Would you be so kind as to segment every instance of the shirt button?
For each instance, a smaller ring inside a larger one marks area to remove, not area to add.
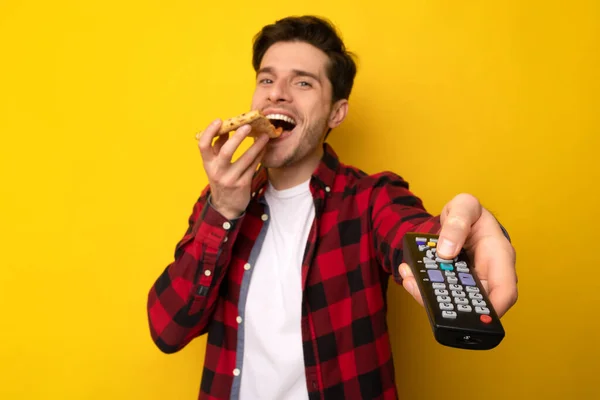
[[[241,371],[237,368],[233,370],[233,375],[235,376],[239,376],[240,372]]]
[[[261,217],[262,221],[267,221],[269,217],[267,214],[263,214]]]
[[[242,320],[242,318],[243,317],[239,316],[236,318],[237,323],[240,324],[241,324]]]
[[[227,236],[224,238],[224,242],[227,242],[228,241],[228,237]]]
[[[225,230],[229,230],[231,228],[231,224],[229,222],[225,222],[223,225],[223,227]]]
[[[204,274],[206,275],[204,276],[208,276],[207,277],[211,275],[211,271],[209,270],[205,270]]]
[[[244,265],[244,269],[246,270],[250,270],[251,266],[249,263],[247,263]]]
[[[255,197],[256,193],[257,192],[253,192],[252,195],[252,197]]]
[[[331,190],[329,186],[326,186],[325,189],[326,192],[330,192]]]

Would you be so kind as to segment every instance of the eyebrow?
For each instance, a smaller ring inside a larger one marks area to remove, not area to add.
[[[321,83],[321,81],[317,75],[313,73],[306,71],[295,69],[291,70],[295,76],[305,77],[309,77],[315,80],[320,83]],[[257,71],[257,75],[261,74],[262,73],[266,73],[275,74],[274,69],[271,67],[263,67]]]

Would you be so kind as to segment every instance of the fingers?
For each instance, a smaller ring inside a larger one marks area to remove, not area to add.
[[[440,236],[437,247],[437,252],[440,257],[450,259],[456,256],[464,244],[468,236],[471,232],[472,225],[476,223],[480,217],[482,212],[482,207],[478,200],[473,196],[466,194],[460,194],[444,207],[441,216],[441,227]]]
[[[263,148],[257,155],[248,168],[243,172],[242,179],[250,183],[252,179],[256,170],[264,155],[266,151],[266,148]]]
[[[249,169],[254,171],[262,158],[265,147],[269,139],[267,135],[262,135],[258,137],[251,147],[245,152],[233,163],[232,168],[232,173],[242,175]]]
[[[251,128],[248,124],[238,128],[232,136],[228,134],[220,135],[215,142],[214,138],[218,135],[218,131],[221,124],[221,120],[215,120],[202,132],[196,136],[199,140],[198,144],[202,157],[205,162],[211,162],[217,159],[217,163],[222,169],[230,167],[232,159],[242,141],[251,133]],[[234,163],[230,172],[235,175],[240,176],[252,165],[257,166],[260,161],[257,157],[268,141],[268,135],[263,135],[256,139],[254,144]]]
[[[225,133],[227,134],[219,135],[219,136],[215,142],[214,140],[213,147],[213,154],[218,155],[222,147],[227,141],[229,138],[229,133]]]
[[[518,291],[517,286],[518,280],[515,265],[515,251],[511,244],[502,235],[487,235],[485,238],[478,242],[474,259],[476,271],[481,280],[487,280],[487,288],[488,296],[494,308],[500,317],[506,313],[516,302],[518,297]],[[496,229],[493,225],[487,230]]]
[[[213,138],[217,135],[222,122],[219,118],[210,124],[199,136],[198,141],[198,146],[202,157],[206,162],[210,162],[216,155],[213,151],[212,146]]]
[[[518,291],[517,287],[515,282],[515,284],[497,286],[490,290],[488,296],[493,306],[497,313],[500,319],[516,302],[518,298]]]
[[[227,164],[231,163],[231,161],[235,152],[243,140],[247,137],[251,130],[251,127],[248,125],[244,125],[236,130],[236,131],[227,141],[221,148],[218,155],[219,162],[221,163],[223,167]]]
[[[410,268],[406,263],[402,263],[399,267],[399,272],[403,279],[402,285],[415,300],[422,306],[424,305],[423,300],[415,279]]]

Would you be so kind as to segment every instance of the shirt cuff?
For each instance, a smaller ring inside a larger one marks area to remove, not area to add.
[[[213,205],[211,200],[212,198],[212,194],[209,194],[207,201],[210,207],[216,212],[218,212],[214,206]],[[228,219],[228,221],[233,222],[235,222],[242,218],[245,214],[245,210],[241,215],[237,217],[232,219]],[[225,218],[224,216],[223,218]]]

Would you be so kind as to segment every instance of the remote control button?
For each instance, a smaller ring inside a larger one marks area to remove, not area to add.
[[[469,293],[469,297],[470,299],[483,300],[483,298],[482,294],[478,293]]]
[[[449,296],[445,296],[441,295],[442,296],[437,296],[437,301],[440,303],[447,303],[451,302],[451,298]]]
[[[452,284],[448,287],[452,290],[457,290],[462,291],[463,289],[464,288],[460,285],[454,284]]]
[[[441,310],[454,310],[454,305],[450,303],[439,303],[439,306]]]
[[[452,264],[442,263],[440,263],[440,266],[442,270],[449,271],[453,271],[454,268],[453,268]]]
[[[449,294],[448,290],[442,289],[435,289],[435,295],[438,296],[448,296]]]
[[[444,282],[444,279],[440,270],[429,270],[427,271],[430,281],[433,282]]]
[[[426,263],[425,265],[426,269],[438,269],[437,264],[435,263]]]
[[[484,323],[488,324],[492,322],[492,318],[488,315],[480,315],[480,320]]]
[[[444,311],[443,310],[442,315],[443,318],[454,319],[457,317],[457,313],[453,311]]]
[[[467,263],[464,261],[458,261],[455,263],[456,267],[466,268],[467,267]]]
[[[467,305],[457,305],[457,310],[463,312],[471,312],[472,310],[471,306]]]
[[[487,305],[485,301],[481,300],[472,300],[472,301],[473,306],[480,307],[486,307]]]
[[[426,251],[426,257],[430,259],[434,259],[435,257],[432,252],[430,248],[429,250]],[[436,261],[437,263],[437,260]]]
[[[463,298],[466,297],[466,293],[462,291],[452,291],[452,296],[455,297]]]
[[[489,309],[485,307],[475,307],[475,309],[476,313],[481,314],[486,314],[486,315],[490,313]]]
[[[445,275],[448,277],[455,277],[456,275],[456,273],[451,271],[445,271]]]
[[[438,239],[436,238],[431,238],[429,239],[431,242],[438,243]]]
[[[423,260],[424,263],[427,264],[433,264],[437,265],[434,260],[430,259],[426,257],[424,257]]]
[[[416,240],[416,242],[421,242],[426,243],[428,240],[425,238],[421,237],[417,237]]]
[[[445,259],[437,257],[435,259],[436,262],[441,263],[449,263],[449,264],[453,263],[453,260],[449,259]]]
[[[434,289],[445,289],[446,287],[447,286],[443,283],[433,283],[432,286]]]
[[[452,284],[456,284],[458,281],[459,280],[455,277],[447,277],[447,279],[448,283]]]
[[[426,245],[419,245],[419,251],[421,251],[421,252],[426,250],[430,248]]]
[[[430,247],[435,247],[436,245],[436,243],[431,241],[430,241],[426,244]]]
[[[462,284],[466,286],[476,286],[475,282],[472,275],[467,273],[459,273],[459,278]]]
[[[481,291],[475,286],[467,286],[466,289],[467,292],[472,293],[478,293]]]
[[[468,305],[469,303],[467,299],[465,298],[455,297],[454,300],[455,304],[460,305]]]
[[[462,267],[457,267],[457,271],[460,272],[464,273],[468,273],[470,272],[468,268]]]

